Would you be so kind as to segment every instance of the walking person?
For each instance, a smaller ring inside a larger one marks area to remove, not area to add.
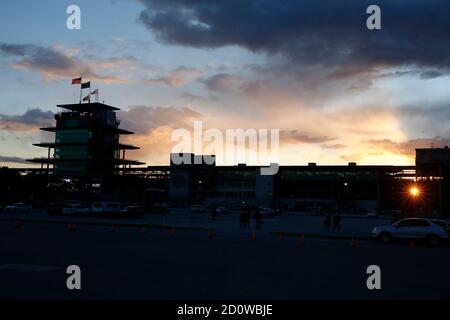
[[[217,210],[216,206],[213,206],[211,213],[212,220],[215,221],[216,221],[217,215]]]
[[[330,232],[331,220],[332,220],[331,218],[331,214],[329,213],[327,213],[325,217],[323,222],[324,226],[324,231]]]
[[[340,233],[341,229],[340,228],[341,220],[341,216],[339,214],[335,214],[337,215],[334,215],[333,219],[333,223],[332,232],[336,232]]]
[[[244,229],[248,229],[249,231],[250,227],[251,214],[251,210],[249,207],[248,209],[245,216],[245,225]]]
[[[259,208],[256,208],[254,214],[255,225],[255,229],[259,230],[260,228],[261,230],[262,220],[262,216],[259,210]]]
[[[240,229],[244,229],[245,231],[246,224],[245,219],[246,221],[246,212],[244,211],[242,211],[240,215]]]

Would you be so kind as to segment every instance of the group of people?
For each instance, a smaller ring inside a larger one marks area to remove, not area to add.
[[[324,226],[324,230],[328,232],[340,232],[341,230],[341,221],[342,219],[340,215],[339,214],[335,214],[333,215],[330,213],[328,213],[325,217],[323,222]]]
[[[258,208],[256,208],[253,210],[249,209],[241,212],[240,219],[240,229],[250,229],[250,224],[252,216],[252,210],[253,212],[253,218],[255,222],[255,229],[261,229],[263,223],[262,216]]]

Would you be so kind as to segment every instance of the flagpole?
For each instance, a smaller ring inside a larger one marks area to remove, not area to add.
[[[82,86],[83,80],[83,76],[81,73],[80,82],[80,97],[79,104],[83,103],[82,102]]]

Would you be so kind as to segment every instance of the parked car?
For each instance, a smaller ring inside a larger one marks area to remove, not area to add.
[[[450,235],[450,229],[448,223],[445,221],[441,220],[418,218],[406,218],[390,225],[378,226],[373,229],[372,233],[372,237],[384,243],[388,243],[395,239],[405,239],[426,240],[430,246],[437,246],[444,240],[448,240]]]
[[[127,206],[126,208],[122,209],[121,213],[126,216],[143,216],[145,212],[144,208],[140,206],[132,205],[134,206]]]
[[[226,208],[222,206],[218,207],[216,209],[217,214],[221,214],[220,215],[229,213],[229,210]]]
[[[258,208],[260,213],[263,217],[273,217],[282,215],[282,213],[281,209],[277,208],[273,209],[273,208],[260,207]]]
[[[166,214],[169,212],[167,207],[163,206],[160,204],[152,204],[147,207],[147,211],[150,213],[155,214]]]
[[[206,211],[206,210],[203,206],[199,205],[191,205],[190,208],[190,212],[193,213],[205,213]]]
[[[366,217],[371,218],[376,218],[377,216],[377,211],[375,210],[368,210],[366,213]]]
[[[321,207],[310,207],[309,210],[310,215],[315,216],[320,216],[324,215],[324,213]]]
[[[266,216],[272,216],[273,214],[273,210],[269,208],[261,207],[258,208],[260,213],[263,217]]]
[[[167,202],[162,202],[158,203],[159,206],[166,209],[169,207]]]
[[[7,212],[31,212],[32,208],[32,206],[24,203],[17,203],[12,205],[11,205],[4,208],[4,211]]]
[[[43,201],[35,201],[32,205],[33,209],[47,209],[49,204],[47,203],[49,202]]]
[[[69,205],[65,205],[62,209],[62,215],[87,215],[91,213],[91,207],[86,205],[76,204],[67,204]]]
[[[116,202],[94,202],[91,207],[93,215],[94,214],[116,214],[121,213],[123,208],[121,204]]]
[[[61,215],[64,205],[61,203],[51,203],[47,208],[47,213],[51,216]]]
[[[281,209],[279,208],[274,208],[276,209],[272,209],[272,215],[275,216],[281,216],[283,213]]]

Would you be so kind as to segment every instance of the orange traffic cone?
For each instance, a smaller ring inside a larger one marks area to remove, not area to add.
[[[254,231],[251,236],[251,240],[254,241],[256,240],[256,234]]]
[[[413,240],[411,240],[410,245],[410,250],[414,251],[416,248],[415,241]]]
[[[208,239],[212,239],[212,231],[210,230],[208,230]]]
[[[355,248],[356,246],[356,242],[355,238],[352,238],[351,243],[351,247]]]

